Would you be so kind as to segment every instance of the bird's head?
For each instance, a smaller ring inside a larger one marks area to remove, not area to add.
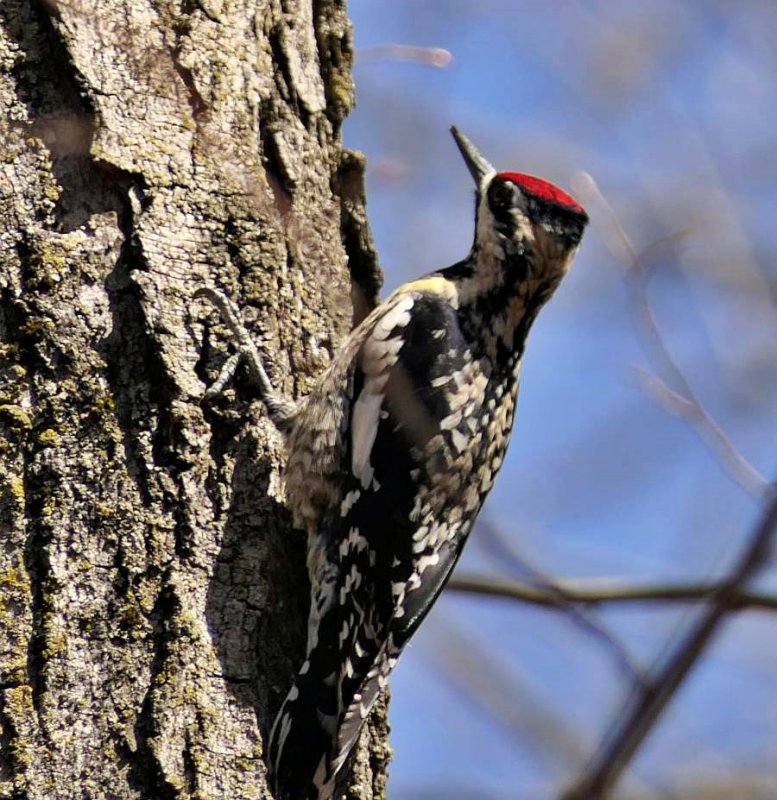
[[[541,178],[517,172],[498,172],[457,128],[452,127],[451,131],[477,187],[477,218],[473,254],[484,270],[494,269],[508,271],[502,278],[509,283],[528,281],[552,290],[568,270],[589,218],[580,203],[557,186]],[[510,275],[510,271],[517,271],[521,275]]]

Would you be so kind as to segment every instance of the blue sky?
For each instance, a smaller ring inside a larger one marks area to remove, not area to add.
[[[345,143],[368,154],[368,208],[389,290],[410,277],[453,262],[466,253],[472,237],[472,184],[447,131],[455,121],[499,168],[540,174],[576,192],[583,172],[592,175],[651,272],[649,295],[667,343],[701,398],[743,453],[766,475],[774,475],[777,413],[777,286],[775,282],[777,150],[777,8],[766,2],[607,2],[475,0],[352,0],[350,5],[359,57],[355,70],[358,106],[345,125]],[[593,219],[575,268],[535,325],[525,359],[518,417],[509,456],[482,517],[509,545],[547,573],[564,578],[626,578],[638,581],[694,580],[713,575],[727,564],[757,518],[758,504],[730,480],[687,425],[663,411],[639,386],[634,369],[651,369],[640,346],[622,277],[623,260],[612,255],[612,228],[600,204],[579,192]],[[480,798],[550,798],[597,742],[626,687],[609,652],[562,615],[510,603],[446,594],[414,640],[394,675],[392,800],[434,796]],[[777,617],[753,613],[733,618],[645,745],[624,785],[663,797],[665,791],[757,773],[777,787],[777,646]],[[689,608],[618,606],[598,616],[646,666],[690,619]],[[392,43],[445,48],[453,60],[443,69],[379,57],[372,48]],[[461,572],[509,576],[511,571],[476,528],[460,567]],[[761,582],[777,590],[773,564]]]

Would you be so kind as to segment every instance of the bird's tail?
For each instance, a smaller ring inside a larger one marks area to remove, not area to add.
[[[270,735],[268,751],[268,766],[270,770],[274,795],[279,800],[322,800],[326,795],[322,793],[327,781],[329,754],[333,738],[336,734],[336,693],[333,679],[330,686],[322,682],[319,676],[310,676],[310,661],[307,660],[281,707]]]
[[[377,654],[374,649],[354,642],[345,642],[345,651],[351,655],[343,660],[338,648],[328,647],[320,640],[302,667],[276,718],[269,740],[268,759],[275,795],[278,800],[328,800],[335,795],[348,776],[351,758],[362,727],[373,706],[381,687],[385,685],[390,663],[382,657],[382,647]]]

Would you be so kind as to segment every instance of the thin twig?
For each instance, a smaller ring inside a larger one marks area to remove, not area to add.
[[[451,64],[453,57],[449,50],[437,47],[427,47],[402,44],[387,44],[372,47],[359,49],[356,54],[356,61],[360,64],[372,61],[395,61],[406,62],[443,69]]]
[[[598,581],[557,581],[556,585],[563,590],[563,599],[556,593],[533,583],[463,575],[452,578],[448,584],[448,589],[459,592],[514,600],[528,604],[562,610],[572,603],[588,606],[596,606],[608,603],[655,602],[708,602],[716,598],[722,586],[716,583],[649,585],[644,586]],[[777,596],[756,591],[740,590],[732,597],[731,611],[754,609],[777,611]]]
[[[688,420],[705,443],[714,452],[729,475],[747,491],[759,497],[769,489],[768,481],[741,454],[700,401],[689,382],[667,348],[648,300],[646,288],[646,273],[641,259],[617,216],[591,176],[586,174],[587,188],[606,212],[608,224],[602,227],[605,241],[619,260],[623,254],[629,262],[624,274],[630,293],[630,298],[642,345],[654,370],[664,378],[655,378],[654,393],[662,393],[672,402],[663,402],[663,405]]]
[[[720,628],[721,624],[737,605],[747,583],[766,562],[771,552],[774,532],[777,527],[777,491],[773,486],[761,518],[738,561],[728,577],[716,588],[715,593],[688,634],[670,656],[664,665],[658,668],[645,686],[634,693],[624,714],[620,716],[579,780],[562,795],[562,800],[599,800],[605,798],[629,763],[637,749],[652,729],[660,715]]]
[[[592,611],[575,604],[567,595],[565,588],[556,580],[533,564],[524,553],[520,552],[512,542],[502,535],[502,531],[490,521],[482,520],[479,524],[480,544],[494,551],[500,566],[509,568],[515,573],[525,575],[534,588],[556,598],[556,607],[565,611],[571,623],[590,635],[605,647],[614,660],[620,672],[637,686],[643,681],[642,671],[625,646],[597,619]]]

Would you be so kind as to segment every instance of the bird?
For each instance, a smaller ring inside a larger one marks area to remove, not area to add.
[[[276,717],[269,739],[267,760],[277,800],[330,800],[344,792],[359,734],[401,653],[446,584],[504,459],[513,426],[523,353],[532,323],[570,268],[589,218],[577,199],[545,179],[519,172],[498,172],[455,125],[450,130],[475,184],[475,231],[471,248],[465,259],[400,286],[351,331],[307,396],[294,402],[274,389],[233,303],[215,289],[203,289],[235,333],[240,357],[246,357],[270,414],[286,440],[285,491],[294,524],[308,535],[307,565],[311,590],[305,659]],[[221,388],[227,379],[222,376],[213,387]]]

